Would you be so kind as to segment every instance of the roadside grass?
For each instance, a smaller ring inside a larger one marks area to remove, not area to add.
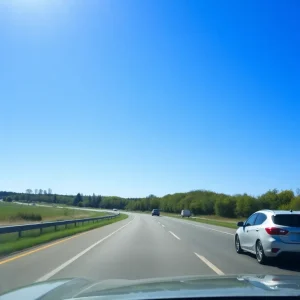
[[[185,220],[202,223],[219,226],[235,229],[237,229],[237,224],[236,226],[237,220],[238,219],[221,218],[223,217],[215,216],[204,216],[202,217],[198,216],[194,216],[196,217],[188,218],[184,218],[184,220]],[[177,218],[182,219],[180,215],[179,214],[171,213],[167,213],[161,212],[161,215],[164,216],[174,217]]]
[[[234,229],[238,229],[237,228],[236,222],[232,223],[225,221],[221,221],[209,219],[195,218],[191,218],[193,219],[187,218],[191,221],[213,225],[225,227]]]
[[[54,231],[54,227],[44,229],[41,235],[40,230],[36,230],[24,231],[21,238],[18,237],[18,233],[4,234],[0,235],[0,256],[8,255],[8,254],[38,245],[55,240],[87,231],[107,225],[126,219],[129,216],[125,214],[121,214],[113,219],[104,220],[100,220],[96,222],[82,225],[78,225],[70,224],[65,229],[65,225],[57,226],[57,231]]]
[[[109,213],[99,211],[99,212],[65,208],[48,207],[38,206],[26,205],[11,203],[0,202],[0,224],[4,225],[15,224],[20,224],[25,223],[29,221],[37,222],[38,221],[56,221],[70,219],[103,216]]]
[[[244,218],[227,218],[215,215],[199,215],[194,217],[204,219],[215,220],[225,222],[234,223],[236,224],[237,222],[242,220]]]

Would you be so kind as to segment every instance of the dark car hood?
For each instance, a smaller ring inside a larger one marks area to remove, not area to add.
[[[92,282],[88,280],[79,278],[48,281],[35,284],[15,290],[0,296],[0,300],[22,299],[27,300],[38,299],[42,300],[59,299],[112,299],[148,299],[171,298],[206,297],[245,296],[300,296],[300,276],[296,276],[282,275],[278,276],[270,275],[240,275],[236,276],[201,277],[203,276],[183,277],[162,278],[139,280],[106,280],[99,282]]]

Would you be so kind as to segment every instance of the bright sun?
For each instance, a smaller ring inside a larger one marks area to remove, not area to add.
[[[29,11],[27,10],[36,11],[43,11],[57,9],[62,6],[64,1],[62,0],[15,0],[11,1],[8,1],[13,8],[14,9],[18,10],[22,10]]]

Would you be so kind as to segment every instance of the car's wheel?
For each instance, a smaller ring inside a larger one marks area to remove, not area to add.
[[[240,244],[240,240],[238,235],[236,235],[235,238],[235,244],[236,252],[240,254],[240,253],[244,252],[243,251]]]
[[[263,264],[265,264],[267,261],[267,257],[265,255],[262,244],[260,240],[259,239],[256,243],[256,258],[258,262],[258,263]]]

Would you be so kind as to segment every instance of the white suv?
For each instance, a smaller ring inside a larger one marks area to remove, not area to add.
[[[238,228],[235,235],[235,244],[236,252],[240,253],[244,251],[250,252],[256,255],[257,260],[261,265],[267,262],[268,258],[272,257],[276,257],[284,253],[298,253],[300,256],[300,211],[290,211],[268,210],[261,210],[251,215],[246,222],[238,222],[237,224]]]

